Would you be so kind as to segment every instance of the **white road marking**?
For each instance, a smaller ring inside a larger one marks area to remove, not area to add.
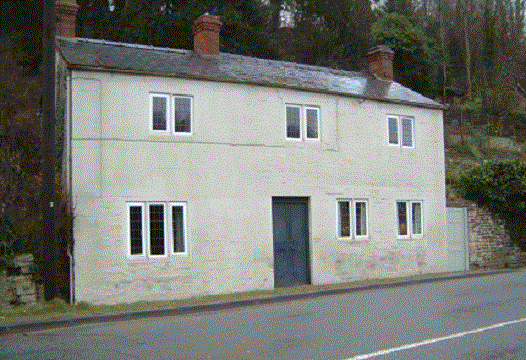
[[[421,342],[410,344],[404,345],[399,347],[388,349],[383,350],[368,354],[361,355],[346,359],[344,360],[364,360],[374,358],[379,356],[386,355],[400,351],[406,350],[439,342],[443,341],[462,337],[468,335],[478,333],[522,322],[526,322],[526,318],[522,318],[515,320],[496,324],[486,327],[476,329],[464,332],[452,334],[448,336],[436,338],[425,340]]]

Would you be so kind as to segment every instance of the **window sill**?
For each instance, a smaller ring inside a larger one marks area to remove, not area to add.
[[[148,259],[148,257],[144,255],[127,255],[126,258],[126,260],[137,261],[142,261]]]
[[[398,144],[388,144],[389,147],[394,148],[409,149],[413,149],[416,147],[414,146],[406,146]]]
[[[348,243],[353,244],[359,244],[368,243],[370,239],[368,237],[366,238],[347,238],[337,237],[337,241],[340,242]]]
[[[402,241],[414,241],[419,240],[423,238],[423,236],[419,236],[405,237],[399,237],[398,235],[397,240]]]
[[[126,256],[126,260],[133,261],[149,261],[164,260],[172,258],[184,258],[189,256],[189,255],[188,251],[184,253],[173,253],[166,255],[153,256],[143,255],[132,255],[134,256],[128,255]]]
[[[186,257],[188,256],[188,252],[183,252],[185,253],[180,252],[182,253],[174,253],[170,254],[170,256],[175,257]]]

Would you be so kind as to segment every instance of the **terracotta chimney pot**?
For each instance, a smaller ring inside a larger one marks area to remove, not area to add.
[[[369,71],[379,78],[384,80],[393,81],[393,67],[394,51],[390,47],[383,45],[379,45],[374,47],[367,53],[367,57],[369,65]]]
[[[75,37],[75,25],[77,12],[79,7],[76,2],[76,0],[57,0],[56,5],[56,14],[57,18],[56,25],[56,35],[66,37]]]
[[[194,38],[194,51],[199,51],[206,55],[219,55],[219,41],[220,31],[223,24],[220,22],[219,17],[205,13],[196,19],[192,27]]]

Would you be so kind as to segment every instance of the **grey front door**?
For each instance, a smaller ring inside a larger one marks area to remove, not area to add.
[[[309,265],[308,232],[308,198],[274,197],[272,201],[273,228],[274,248],[274,273],[275,287],[283,287],[310,283]]]

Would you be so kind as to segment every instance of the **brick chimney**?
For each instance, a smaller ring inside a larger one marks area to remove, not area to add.
[[[387,46],[383,45],[379,45],[372,48],[367,54],[368,63],[370,72],[377,76],[379,78],[384,80],[393,81],[393,67],[394,51]]]
[[[219,17],[205,13],[196,19],[192,27],[194,38],[194,51],[199,51],[206,55],[219,55],[219,41],[220,31],[223,24],[220,22]]]
[[[66,37],[75,37],[75,24],[77,12],[79,7],[76,2],[76,0],[57,0],[56,5],[56,14],[57,18],[56,25],[56,35]]]

